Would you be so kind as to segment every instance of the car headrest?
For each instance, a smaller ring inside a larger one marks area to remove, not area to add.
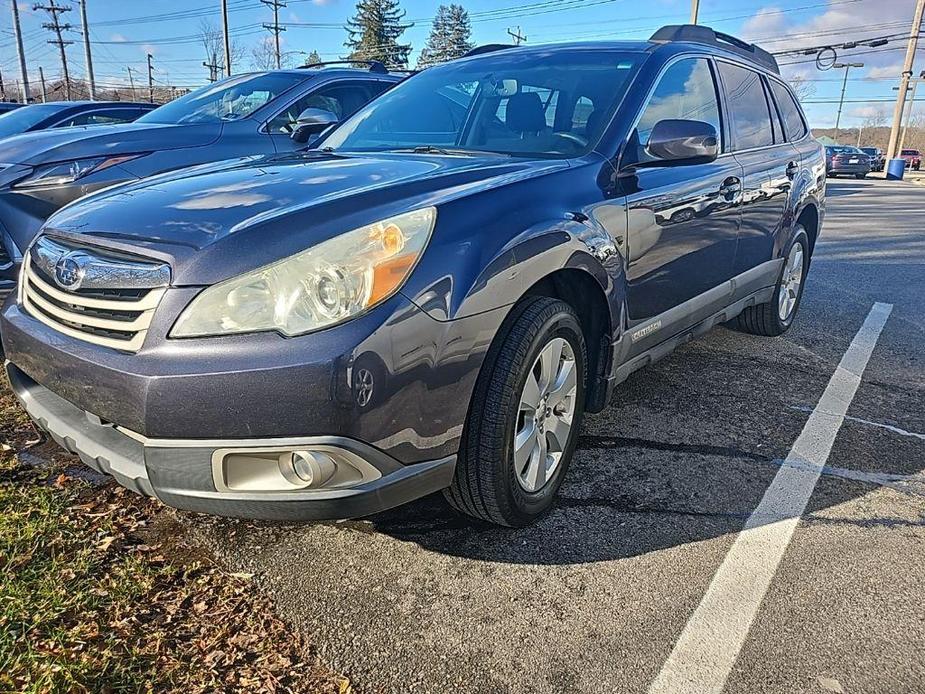
[[[507,104],[505,120],[506,124],[511,130],[521,133],[539,132],[547,127],[542,100],[537,92],[522,92],[511,96]]]

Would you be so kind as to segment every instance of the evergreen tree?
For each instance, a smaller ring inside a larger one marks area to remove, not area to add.
[[[317,51],[313,49],[307,56],[305,60],[305,65],[310,65],[320,63],[323,61]]]
[[[421,68],[455,59],[464,56],[473,46],[471,39],[471,26],[467,11],[461,5],[452,4],[448,5],[440,5],[437,11],[429,38],[419,57],[417,68]]]
[[[350,51],[347,60],[377,60],[391,68],[406,68],[411,45],[397,42],[402,33],[413,25],[401,23],[406,13],[398,8],[398,0],[358,0],[355,17],[348,21],[346,28],[348,35],[345,45]]]

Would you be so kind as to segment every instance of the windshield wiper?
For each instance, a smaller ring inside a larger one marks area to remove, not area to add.
[[[389,149],[388,152],[396,152],[400,153],[405,152],[419,154],[434,154],[452,156],[490,156],[509,157],[510,155],[506,153],[491,151],[463,149],[464,148],[447,148],[430,145],[422,145],[413,147]]]

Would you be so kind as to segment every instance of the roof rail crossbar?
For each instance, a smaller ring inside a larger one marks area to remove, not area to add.
[[[511,44],[486,44],[481,46],[476,46],[463,55],[462,57],[470,57],[508,49],[516,47]]]
[[[651,36],[650,41],[662,43],[673,42],[687,42],[707,44],[723,48],[743,56],[779,74],[780,70],[777,62],[773,55],[755,44],[751,44],[731,35],[716,31],[706,26],[685,24],[683,25],[667,25],[658,30]]]
[[[300,69],[306,69],[322,67],[333,65],[355,65],[360,64],[367,65],[370,72],[381,74],[387,74],[388,70],[381,61],[371,60],[356,59],[350,60],[329,61],[317,62],[303,65]]]

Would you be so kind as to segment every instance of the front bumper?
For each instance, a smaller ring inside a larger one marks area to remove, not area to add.
[[[266,439],[331,435],[366,442],[404,464],[441,459],[456,453],[476,376],[488,345],[483,336],[495,326],[484,323],[504,317],[484,314],[441,324],[399,295],[355,320],[305,336],[287,339],[271,333],[215,338],[176,340],[166,338],[173,317],[197,290],[183,288],[166,295],[152,325],[147,345],[136,354],[123,353],[64,335],[27,314],[15,301],[7,301],[0,318],[0,331],[7,359],[27,376],[80,409],[149,439]],[[372,398],[361,401],[358,373],[374,383]]]
[[[144,495],[156,497],[166,504],[179,509],[225,516],[290,521],[362,517],[394,507],[449,486],[453,478],[456,456],[404,465],[385,453],[359,441],[338,437],[308,437],[299,441],[299,445],[327,445],[342,448],[363,459],[379,472],[379,478],[351,487],[344,488],[265,492],[219,491],[214,479],[213,454],[219,450],[267,445],[267,440],[159,440],[133,436],[77,407],[31,379],[14,365],[7,363],[7,372],[13,391],[32,419],[60,445],[95,470],[111,476],[121,485]],[[287,438],[286,445],[296,443]]]

